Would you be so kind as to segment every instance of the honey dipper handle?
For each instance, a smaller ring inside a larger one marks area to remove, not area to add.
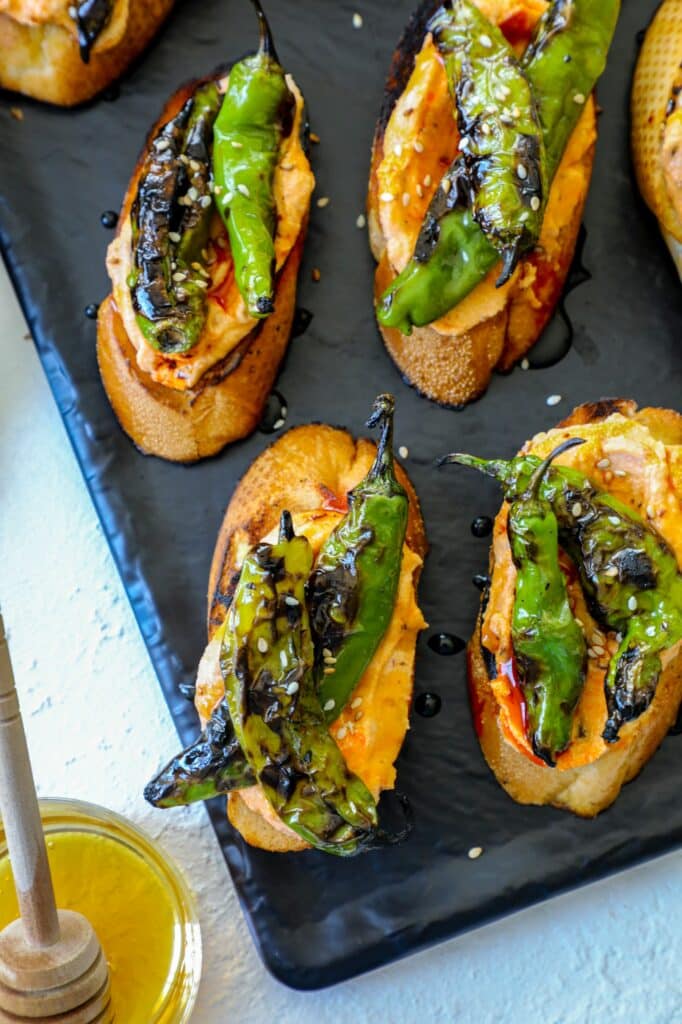
[[[3,622],[0,614],[0,806],[26,940],[33,946],[47,947],[56,943],[61,937],[40,814],[27,745]]]

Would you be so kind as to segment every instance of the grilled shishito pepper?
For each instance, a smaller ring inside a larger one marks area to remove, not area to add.
[[[255,779],[236,737],[226,703],[223,699],[214,710],[204,732],[197,740],[169,762],[145,788],[144,793],[145,799],[154,806],[168,808],[204,800],[255,784]]]
[[[408,496],[395,477],[393,454],[393,432],[394,400],[392,395],[384,394],[377,397],[367,426],[381,425],[381,435],[374,463],[367,476],[348,494],[349,512],[323,545],[308,587],[312,628],[319,647],[327,655],[318,661],[319,697],[328,721],[333,721],[339,714],[376,651],[389,625],[394,609],[408,516]]]
[[[534,38],[521,62],[538,107],[547,161],[547,180],[551,183],[568,140],[586,101],[603,70],[620,8],[620,0],[553,0],[552,5],[540,20]],[[377,306],[377,318],[380,324],[410,334],[413,327],[430,324],[458,305],[483,279],[499,259],[498,254],[461,200],[460,190],[451,183],[465,173],[463,160],[459,168],[445,177],[446,187],[441,184],[435,194],[427,218],[431,225],[429,233],[420,237],[412,259],[381,297]]]
[[[306,538],[294,535],[290,514],[282,513],[278,543],[259,545],[246,557],[230,612],[231,643],[223,649],[221,659],[228,707],[237,738],[255,776],[280,819],[315,848],[339,855],[354,854],[374,837],[377,825],[376,801],[362,781],[351,773],[329,731],[317,695],[313,670],[314,656],[304,589],[312,568],[312,550]]]
[[[276,210],[273,183],[281,141],[292,129],[295,100],[286,82],[285,73],[278,60],[268,25],[259,3],[253,0],[259,18],[260,44],[258,52],[235,64],[230,71],[228,86],[214,128],[213,170],[216,186],[217,205],[229,234],[237,285],[251,316],[263,318],[273,312]]]
[[[663,538],[631,509],[612,496],[596,489],[584,474],[572,468],[555,466],[549,470],[540,485],[540,496],[550,503],[559,524],[559,543],[575,564],[591,614],[601,626],[619,634],[619,646],[609,665],[605,681],[605,692],[608,716],[603,733],[605,741],[614,742],[623,723],[636,718],[646,710],[654,696],[661,670],[660,652],[672,647],[682,639],[682,575],[675,556]],[[501,482],[507,501],[513,501],[524,492],[541,461],[529,454],[512,460],[485,460],[458,454],[445,459],[475,468]]]
[[[573,715],[584,685],[587,665],[587,648],[584,635],[571,610],[565,578],[559,563],[558,527],[556,517],[548,501],[539,494],[540,484],[553,459],[570,447],[583,442],[578,439],[570,439],[551,453],[535,471],[524,493],[510,504],[508,522],[508,533],[513,560],[517,570],[516,589],[512,619],[512,644],[526,704],[528,734],[535,753],[551,766],[555,764],[557,755],[566,749],[571,739]]]
[[[489,22],[470,0],[453,0],[451,8],[438,13],[429,26],[446,66],[450,90],[456,103],[462,156],[455,161],[454,173],[465,172],[459,181],[477,224],[503,259],[503,270],[497,285],[505,283],[511,275],[521,254],[537,243],[544,214],[547,192],[543,135],[529,83],[501,31]]]
[[[198,340],[205,322],[207,282],[200,268],[201,252],[207,241],[212,211],[210,156],[213,125],[220,105],[220,95],[215,81],[200,87],[187,101],[177,115],[164,125],[154,138],[145,161],[131,215],[133,234],[133,269],[129,282],[138,325],[151,346],[168,355],[187,352]]]

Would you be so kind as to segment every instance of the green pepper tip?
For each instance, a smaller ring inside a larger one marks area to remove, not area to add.
[[[528,497],[533,497],[537,496],[538,489],[542,480],[550,466],[557,457],[569,449],[579,446],[585,443],[584,439],[575,437],[571,437],[560,444],[548,454],[534,472],[530,479],[526,493]]]

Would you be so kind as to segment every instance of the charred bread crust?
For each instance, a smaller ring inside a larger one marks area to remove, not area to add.
[[[126,69],[147,47],[172,8],[174,0],[146,0],[146,2],[131,2],[125,30],[119,42],[107,49],[93,48],[88,65],[82,62],[76,37],[59,25],[50,24],[30,25],[22,24],[6,14],[0,14],[0,87],[17,91],[36,99],[62,106],[73,106],[93,98],[121,75]]]
[[[625,726],[622,731],[623,739],[590,764],[560,771],[535,764],[508,742],[499,724],[497,701],[490,686],[496,672],[494,657],[482,644],[481,631],[487,597],[484,593],[475,629],[467,649],[470,697],[474,722],[484,757],[500,784],[513,799],[522,804],[549,805],[568,810],[582,817],[593,817],[611,805],[616,799],[623,785],[635,778],[655,752],[676,720],[682,701],[682,647],[662,672],[652,704],[641,717]],[[669,410],[649,408],[638,411],[635,401],[613,398],[581,405],[558,425],[562,427],[598,422],[618,412],[628,418],[635,416],[658,436],[669,443],[682,444],[682,416]],[[495,569],[493,553],[491,548],[489,573],[491,580]]]
[[[215,454],[228,444],[250,434],[257,426],[289,343],[295,308],[297,282],[307,228],[307,218],[295,243],[276,279],[275,311],[258,325],[222,360],[207,371],[193,388],[182,392],[159,384],[137,366],[135,349],[128,336],[112,294],[102,303],[98,316],[97,355],[100,372],[107,396],[122,427],[142,452],[181,462],[192,462]],[[159,128],[176,114],[199,86],[230,69],[226,64],[215,75],[183,84],[168,101],[160,117],[150,131],[139,157],[124,198],[117,230],[118,236],[130,215],[147,151]]]
[[[594,156],[593,146],[585,159],[585,184],[580,201],[572,207],[570,219],[561,227],[559,246],[554,256],[555,272],[551,276],[542,274],[536,302],[527,302],[524,292],[512,296],[502,310],[462,333],[442,334],[428,326],[414,329],[409,337],[395,329],[378,326],[386,349],[405,381],[422,395],[444,406],[459,408],[481,396],[489,385],[493,370],[508,371],[536,342],[551,317],[560,298],[574,254],[588,190]],[[428,22],[440,5],[432,0],[424,0],[410,20],[393,56],[372,148],[367,205],[370,246],[377,264],[374,289],[376,301],[394,279],[395,274],[387,259],[379,215],[378,169],[383,159],[384,134],[392,112],[412,73],[417,55],[422,46]],[[521,261],[521,265],[542,261],[541,253],[531,253]],[[589,108],[596,126],[596,110],[591,99]]]
[[[324,425],[312,424],[290,429],[268,447],[251,465],[239,483],[229,503],[219,533],[210,570],[208,593],[208,636],[210,641],[226,616],[238,578],[236,558],[238,550],[245,544],[251,547],[274,528],[283,509],[296,513],[318,508],[326,498],[343,498],[346,491],[356,484],[368,470],[376,450],[374,443],[366,439],[356,440],[345,430]],[[228,795],[228,818],[249,844],[274,852],[291,852],[306,849],[308,845],[294,834],[275,829],[259,814],[254,812],[237,791]],[[410,497],[406,542],[409,547],[423,558],[428,548],[424,524],[416,492],[403,468],[397,464],[397,476]],[[418,586],[418,574],[414,573],[414,587]]]

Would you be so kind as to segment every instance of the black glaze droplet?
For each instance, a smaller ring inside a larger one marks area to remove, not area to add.
[[[100,217],[100,221],[103,227],[108,229],[112,229],[116,227],[118,220],[118,212],[111,210],[103,212]]]
[[[314,317],[314,313],[303,307],[297,307],[295,311],[292,327],[291,336],[293,338],[299,337],[307,331]]]
[[[488,536],[492,533],[493,525],[493,520],[487,516],[478,516],[471,522],[471,531],[474,536],[478,538],[484,538]]]
[[[682,707],[678,714],[678,716],[675,722],[669,731],[669,735],[682,735]]]
[[[491,582],[490,577],[486,574],[474,574],[472,581],[475,587],[481,591],[485,590],[489,587]]]
[[[287,402],[283,395],[279,391],[275,390],[268,396],[258,428],[262,432],[268,434],[273,433],[284,425],[288,411]]]
[[[647,30],[646,28],[643,28],[637,32],[635,38],[637,46],[642,46]]]
[[[120,87],[118,84],[114,84],[105,89],[102,93],[102,99],[108,102],[113,102],[117,100],[120,96]]]
[[[86,306],[84,310],[84,313],[86,317],[93,320],[97,318],[99,306],[95,303],[91,303]]]
[[[179,686],[179,690],[183,697],[185,697],[188,701],[193,702],[195,698],[196,692],[196,688],[195,684],[191,683],[181,683]]]
[[[587,233],[585,227],[581,224],[574,256],[566,281],[563,293],[554,315],[528,356],[528,364],[531,369],[544,369],[555,365],[565,357],[572,347],[574,335],[573,326],[565,306],[568,295],[579,286],[592,278],[592,274],[585,265],[583,259]]]
[[[439,713],[442,705],[441,697],[438,694],[426,692],[418,695],[414,702],[414,706],[417,713],[421,716],[427,718],[433,717]]]
[[[465,641],[453,634],[447,633],[435,633],[430,636],[427,642],[429,648],[439,655],[450,656],[460,653],[465,649],[466,645]]]

